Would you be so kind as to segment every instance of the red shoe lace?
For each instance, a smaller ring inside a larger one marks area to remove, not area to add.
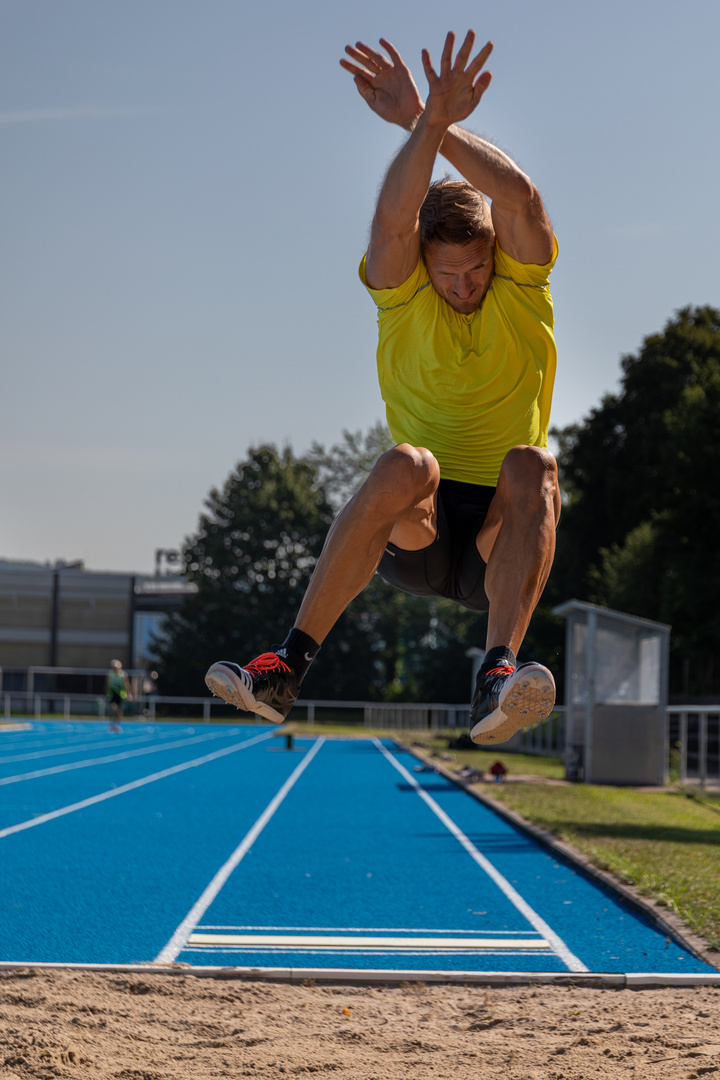
[[[513,665],[506,664],[491,669],[485,673],[486,677],[501,675],[511,675],[516,669]]]
[[[245,670],[253,674],[270,671],[279,671],[291,673],[292,669],[274,652],[270,652],[262,654],[245,665]]]

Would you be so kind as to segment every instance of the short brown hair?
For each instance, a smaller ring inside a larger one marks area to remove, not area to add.
[[[444,178],[432,183],[421,208],[419,217],[421,247],[433,242],[465,244],[481,238],[491,242],[494,236],[489,205],[482,193],[466,181],[456,181]]]

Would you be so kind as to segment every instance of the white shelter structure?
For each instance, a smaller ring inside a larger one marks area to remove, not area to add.
[[[553,609],[553,613],[566,618],[566,762],[568,779],[582,779],[586,782],[637,785],[663,785],[667,780],[667,717],[670,626],[576,600],[571,600]]]

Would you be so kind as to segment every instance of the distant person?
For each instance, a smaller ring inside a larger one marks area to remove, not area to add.
[[[211,665],[205,680],[212,692],[238,707],[282,723],[297,697],[301,681],[337,618],[377,573],[391,585],[414,595],[446,597],[473,611],[488,611],[487,654],[478,674],[470,713],[471,737],[478,743],[506,741],[518,729],[546,717],[555,703],[553,675],[538,662],[517,666],[516,657],[553,563],[560,500],[555,459],[546,449],[556,355],[548,280],[558,251],[552,227],[536,186],[505,153],[456,125],[474,112],[492,79],[482,70],[494,46],[488,42],[471,61],[475,34],[470,30],[453,61],[455,34],[448,34],[437,73],[426,49],[421,55],[430,90],[424,103],[410,72],[391,43],[381,38],[384,54],[358,42],[340,62],[373,112],[411,133],[388,169],[379,194],[367,250],[359,275],[378,309],[379,335],[377,363],[388,423],[397,445],[381,456],[364,484],[334,520],[293,628],[283,644],[244,665],[225,660]],[[439,152],[467,179],[431,181]]]
[[[494,778],[496,783],[502,783],[508,771],[502,762],[498,760],[491,767],[489,771]]]
[[[123,669],[120,660],[113,660],[107,678],[107,698],[110,708],[109,732],[118,734],[121,730],[120,723],[123,717],[125,702],[132,699],[130,682],[127,674]]]
[[[147,673],[144,678],[142,684],[142,692],[146,702],[143,708],[143,716],[149,716],[151,712],[149,705],[149,700],[158,693],[157,681],[159,677],[158,672],[153,670]]]

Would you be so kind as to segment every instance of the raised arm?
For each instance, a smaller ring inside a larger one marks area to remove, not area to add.
[[[434,163],[443,136],[443,132],[433,132],[422,117],[408,140],[391,164],[381,188],[373,219],[365,267],[366,283],[375,289],[396,288],[406,281],[417,265],[420,249],[419,212],[428,191]]]
[[[430,83],[430,90],[424,110],[413,127],[409,138],[391,164],[382,186],[374,215],[366,264],[366,279],[373,288],[395,288],[407,279],[417,264],[420,249],[419,214],[430,184],[434,163],[442,142],[453,123],[470,115],[480,100],[490,80],[489,74],[479,74],[491,48],[487,46],[469,63],[474,35],[468,34],[453,63],[454,34],[450,33],[446,38],[439,74],[434,73],[428,53],[424,50],[423,59]],[[362,85],[368,81],[354,65],[342,60],[344,67],[355,74],[358,89],[372,107],[387,119],[395,108],[411,109],[413,94],[407,79],[413,81],[407,69],[393,82],[401,97],[384,88]],[[393,79],[386,83],[392,87]]]
[[[457,171],[492,200],[493,222],[500,247],[519,262],[545,264],[552,257],[553,241],[552,228],[537,190],[530,179],[508,156],[488,142],[453,124],[443,138],[440,151]],[[371,109],[387,121],[413,132],[424,112],[425,107],[411,73],[390,41],[381,38],[380,43],[388,57],[361,42],[345,49],[352,62],[342,59],[340,64],[353,75],[358,91]],[[425,51],[423,61],[430,86],[435,75]],[[489,72],[482,75],[484,91],[492,78]],[[471,30],[464,44],[470,40],[468,55],[476,36]],[[486,60],[493,48],[489,42],[483,51]]]
[[[455,125],[448,131],[441,148],[441,153],[469,182],[492,200],[491,213],[497,240],[501,249],[520,263],[544,265],[551,260],[554,240],[552,227],[537,189],[530,179],[509,156],[490,143]]]

